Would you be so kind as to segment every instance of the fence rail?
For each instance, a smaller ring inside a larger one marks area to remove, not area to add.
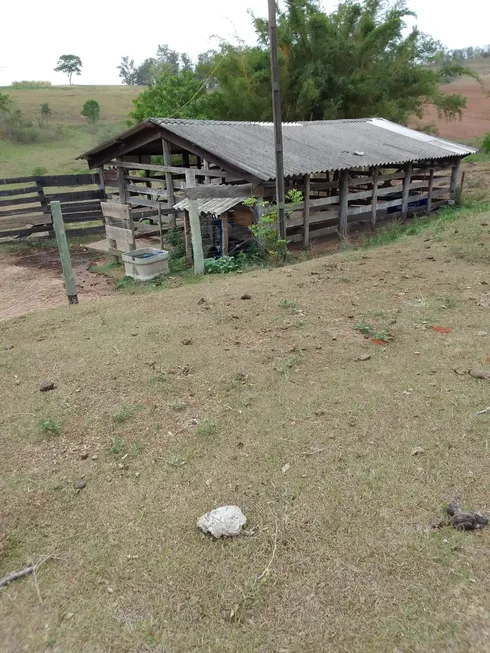
[[[35,233],[46,232],[52,234],[53,228],[49,205],[50,201],[60,201],[64,220],[66,224],[100,221],[100,225],[84,226],[66,229],[69,235],[80,235],[103,231],[103,218],[100,202],[105,199],[104,180],[97,174],[85,174],[33,176],[5,178],[0,178],[0,238],[4,239],[25,237]],[[77,190],[69,190],[75,186]]]

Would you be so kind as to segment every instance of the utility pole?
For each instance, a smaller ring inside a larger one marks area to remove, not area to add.
[[[276,161],[276,199],[278,210],[278,216],[279,234],[282,239],[286,239],[285,206],[285,190],[284,173],[283,150],[282,125],[281,104],[279,80],[279,73],[277,43],[276,30],[276,0],[268,0],[270,49],[272,89],[274,132],[275,155]]]

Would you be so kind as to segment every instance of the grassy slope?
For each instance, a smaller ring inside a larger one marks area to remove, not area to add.
[[[40,116],[40,104],[47,102],[52,110],[51,125],[61,124],[65,126],[62,138],[54,142],[24,145],[0,140],[0,177],[27,175],[32,174],[33,169],[39,166],[46,168],[50,174],[86,171],[86,164],[82,161],[75,161],[76,157],[96,144],[125,128],[124,122],[132,107],[132,99],[141,91],[139,86],[56,86],[39,89],[1,89],[9,94],[23,114],[36,123]],[[80,114],[82,106],[86,99],[96,99],[101,107],[101,123],[94,128]]]
[[[56,555],[38,571],[41,605],[31,577],[11,584],[0,603],[3,653],[15,652],[25,645],[37,653],[49,646],[68,652],[143,652],[302,651],[400,653],[486,650],[490,633],[488,576],[490,531],[462,534],[450,529],[430,530],[444,503],[456,498],[467,506],[488,512],[488,415],[474,416],[488,404],[488,383],[463,373],[490,356],[490,337],[477,334],[488,323],[490,215],[476,212],[445,226],[438,220],[423,235],[376,249],[344,253],[286,268],[204,280],[199,284],[147,295],[125,295],[0,323],[0,352],[3,392],[0,523],[11,546],[0,566],[0,576],[24,566],[33,556]],[[206,510],[226,502],[240,505],[248,518],[248,534],[231,541],[215,542],[196,531],[195,519]],[[395,336],[389,347],[374,345],[353,328],[360,320]],[[42,419],[58,424],[62,435],[50,435],[38,429]],[[40,394],[40,381],[55,380],[56,391]],[[72,484],[83,475],[88,486],[78,495]],[[433,332],[432,325],[451,327],[449,335]]]

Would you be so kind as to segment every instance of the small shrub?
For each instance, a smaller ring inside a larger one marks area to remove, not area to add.
[[[33,144],[41,142],[41,133],[39,129],[33,126],[25,125],[19,125],[11,127],[9,134],[12,141],[22,144]]]
[[[482,143],[482,147],[483,151],[487,154],[490,154],[490,132],[488,132],[485,136]]]
[[[112,438],[111,437],[110,446],[110,452],[115,455],[118,455],[122,453],[124,449],[125,445],[124,441],[121,437],[117,436]]]
[[[369,336],[374,334],[374,327],[370,324],[363,321],[360,321],[356,323],[354,328],[364,335]]]
[[[300,311],[299,305],[294,301],[290,300],[286,298],[284,298],[280,300],[279,304],[281,307],[286,309],[293,314],[298,314]]]
[[[134,410],[132,407],[124,406],[117,412],[113,416],[113,420],[117,423],[122,423],[126,421],[131,418],[134,414]]]
[[[48,418],[44,418],[39,421],[38,426],[40,431],[45,434],[49,435],[53,435],[60,436],[61,430],[58,424],[52,420]]]
[[[196,429],[196,433],[200,436],[208,437],[217,434],[218,426],[216,422],[208,420],[204,420],[198,425]]]
[[[186,402],[180,401],[178,401],[171,404],[171,408],[175,411],[181,411],[185,409],[187,405]]]
[[[240,269],[240,264],[238,260],[232,257],[228,256],[224,256],[215,260],[214,258],[205,259],[204,264],[205,273],[212,274],[223,274],[227,273],[234,272]]]
[[[87,118],[88,122],[94,123],[98,122],[100,118],[100,107],[99,103],[95,100],[90,99],[85,102],[82,108],[81,115]]]
[[[27,89],[32,90],[45,88],[50,86],[53,84],[49,81],[41,80],[40,81],[34,80],[23,80],[17,81],[12,82],[11,87],[17,89]]]
[[[47,174],[48,173],[48,169],[42,166],[37,166],[32,170],[31,174],[34,176],[42,176]]]

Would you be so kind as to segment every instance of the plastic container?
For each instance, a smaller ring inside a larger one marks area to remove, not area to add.
[[[125,275],[141,281],[148,281],[160,275],[169,273],[169,252],[165,250],[150,247],[146,247],[123,253],[122,258],[125,265]]]

